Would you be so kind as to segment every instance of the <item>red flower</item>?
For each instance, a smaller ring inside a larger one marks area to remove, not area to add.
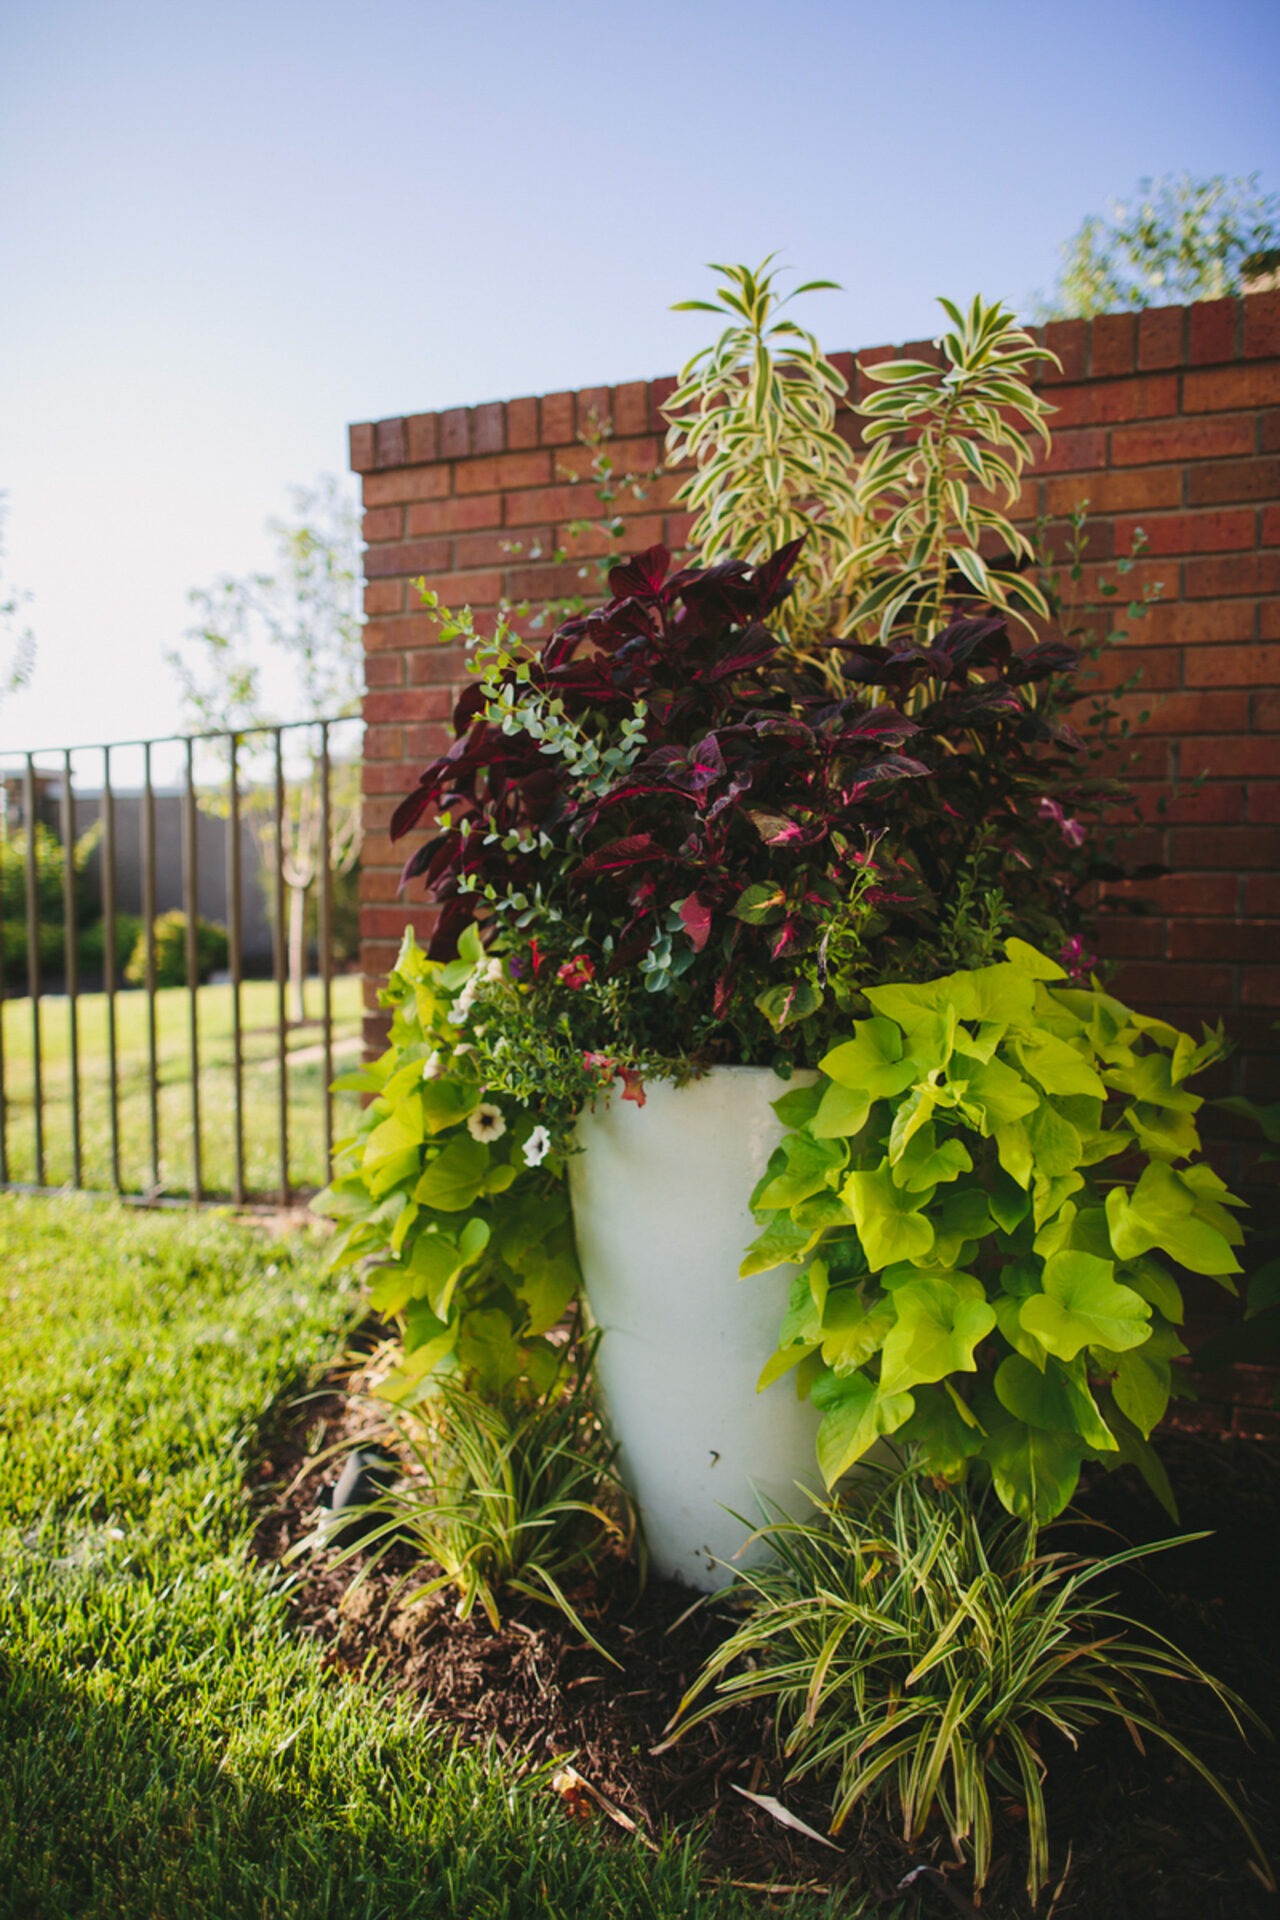
[[[596,970],[594,963],[588,955],[580,954],[571,959],[562,963],[558,970],[558,979],[572,990],[580,990],[594,979]]]

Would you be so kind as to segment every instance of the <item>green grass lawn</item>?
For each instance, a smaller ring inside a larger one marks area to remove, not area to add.
[[[276,988],[271,981],[250,981],[242,989],[245,1178],[248,1191],[275,1196],[279,1186]],[[232,989],[226,984],[199,988],[202,1183],[207,1192],[231,1193],[233,1171]],[[168,1193],[189,1192],[192,1178],[191,1070],[188,992],[174,987],[157,993],[157,1040],[161,1183]],[[146,996],[136,990],[116,995],[121,1183],[126,1191],[146,1191],[151,1185]],[[325,1184],[321,1026],[306,1023],[289,1029],[288,1098],[291,1184],[304,1189]],[[112,1187],[106,995],[93,993],[78,997],[84,1187],[105,1191]],[[42,999],[40,1013],[46,1185],[58,1186],[72,1179],[69,1002],[61,995]],[[9,1179],[18,1184],[35,1180],[31,1000],[7,999],[2,1005]],[[342,975],[333,981],[335,1070],[352,1063],[359,1050],[361,1014],[359,977]],[[305,1001],[309,1022],[319,1022],[322,984],[307,981]],[[356,1102],[353,1096],[335,1096],[335,1126],[339,1135]]]
[[[283,1396],[302,1391],[308,1366],[329,1351],[349,1303],[300,1243],[270,1243],[215,1215],[156,1215],[102,1201],[0,1197],[0,1917],[13,1920],[426,1920],[426,1916],[568,1920],[741,1920],[760,1911],[760,1896],[699,1886],[696,1850],[666,1841],[658,1857],[570,1823],[541,1776],[517,1776],[490,1754],[466,1748],[369,1682],[343,1680],[322,1666],[322,1647],[292,1633],[282,1591],[248,1556],[245,1475],[264,1413]]]

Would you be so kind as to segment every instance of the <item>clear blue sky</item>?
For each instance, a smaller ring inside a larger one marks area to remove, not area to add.
[[[811,318],[833,348],[930,334],[935,293],[1000,295],[1022,307],[1054,278],[1057,245],[1091,212],[1151,173],[1261,173],[1264,188],[1280,190],[1280,9],[1273,0],[1077,0],[1075,5],[827,0],[593,0],[415,0],[227,0],[199,9],[165,0],[42,0],[0,11],[0,487],[9,493],[6,577],[30,589],[39,656],[33,688],[0,707],[0,748],[120,737],[174,726],[178,700],[161,656],[188,622],[187,589],[265,562],[264,519],[284,509],[286,486],[345,468],[347,421],[668,372],[703,341],[702,320],[668,313],[669,302],[705,289],[707,259],[756,259],[775,246],[804,274],[836,277],[847,290],[812,301]]]

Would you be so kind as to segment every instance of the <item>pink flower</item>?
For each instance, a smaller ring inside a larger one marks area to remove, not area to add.
[[[1086,836],[1085,828],[1076,818],[1067,816],[1059,803],[1047,797],[1042,797],[1038,804],[1039,818],[1053,821],[1059,828],[1066,843],[1076,849],[1082,846]]]
[[[1059,962],[1067,971],[1071,979],[1078,982],[1084,982],[1097,964],[1098,956],[1086,952],[1081,936],[1075,934],[1065,942],[1058,956]]]

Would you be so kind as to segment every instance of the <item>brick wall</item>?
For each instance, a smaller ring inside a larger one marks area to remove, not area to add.
[[[1140,665],[1143,682],[1128,707],[1149,712],[1134,769],[1143,824],[1129,838],[1130,855],[1167,865],[1168,877],[1141,889],[1156,911],[1107,922],[1107,956],[1121,962],[1117,991],[1191,1028],[1222,1013],[1240,1049],[1230,1079],[1257,1097],[1275,1098],[1280,1072],[1280,770],[1280,291],[1048,326],[1044,337],[1063,363],[1044,383],[1055,408],[1052,452],[1032,470],[1019,516],[1063,516],[1088,499],[1086,595],[1095,594],[1142,527],[1150,548],[1121,593],[1159,581],[1161,598],[1102,668],[1114,685]],[[404,849],[393,850],[385,833],[393,807],[448,738],[447,721],[463,673],[460,653],[441,648],[411,582],[423,574],[445,601],[484,611],[582,589],[579,568],[601,542],[569,534],[568,522],[599,516],[580,435],[594,416],[612,420],[616,468],[646,473],[660,463],[663,403],[675,383],[665,378],[387,419],[350,428],[351,465],[363,478],[367,551],[366,843],[361,886],[362,952],[370,1042],[382,1034],[373,998],[408,920],[425,933],[430,910],[396,896]],[[664,475],[628,515],[627,546],[682,545],[688,521],[670,506],[678,479]],[[1236,1421],[1260,1432],[1276,1415],[1247,1410],[1265,1383],[1235,1381]],[[933,355],[928,342],[860,351],[857,360]],[[572,558],[559,566],[542,557],[563,544]],[[866,391],[849,353],[835,360]],[[1203,1417],[1222,1417],[1211,1395]]]

